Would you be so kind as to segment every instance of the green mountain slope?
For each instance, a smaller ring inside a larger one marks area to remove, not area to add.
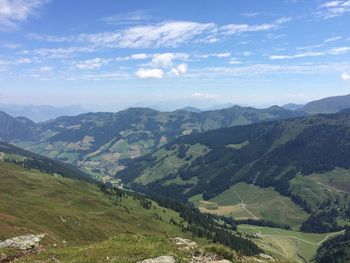
[[[191,253],[182,251],[170,238],[177,237],[195,237],[201,247],[205,245],[212,249],[226,251],[229,258],[238,257],[237,253],[227,247],[234,248],[241,253],[247,255],[257,255],[261,250],[247,239],[243,239],[235,234],[235,225],[224,224],[219,218],[202,215],[195,209],[168,200],[153,201],[142,195],[104,186],[99,186],[86,181],[63,177],[56,173],[50,174],[28,167],[21,162],[21,158],[31,158],[35,160],[37,155],[28,156],[28,152],[2,151],[0,157],[0,262],[6,262],[17,259],[21,262],[31,262],[59,260],[61,262],[105,262],[109,256],[115,262],[136,262],[143,259],[165,255],[172,255],[178,260],[191,259]],[[45,234],[40,247],[23,251],[16,248],[4,247],[1,241],[24,236]],[[44,167],[48,167],[53,161],[37,156]],[[211,243],[210,240],[219,243],[225,243],[226,248]],[[12,147],[8,145],[2,145],[2,150]]]
[[[90,113],[72,117],[61,117],[54,120],[38,124],[36,131],[38,140],[13,140],[17,145],[31,151],[53,158],[74,164],[92,174],[98,176],[105,175],[108,180],[118,171],[124,168],[120,161],[138,157],[153,151],[168,142],[182,135],[200,132],[222,127],[226,127],[292,117],[301,115],[302,113],[287,110],[276,106],[265,109],[259,109],[235,106],[227,109],[202,112],[193,112],[182,110],[171,112],[161,112],[144,108],[133,108],[116,113]]]
[[[332,226],[336,225],[332,218],[345,218],[345,210],[349,208],[349,201],[348,188],[350,184],[349,168],[350,150],[350,112],[343,112],[331,115],[321,115],[271,122],[214,130],[199,134],[194,134],[182,137],[164,146],[155,152],[135,160],[127,169],[120,172],[118,176],[129,186],[144,192],[156,192],[163,195],[186,200],[201,193],[204,200],[209,200],[218,196],[235,184],[242,182],[264,188],[272,187],[281,194],[289,197],[307,212],[313,214],[323,210],[322,221]],[[332,171],[338,167],[344,169],[341,183],[331,185],[332,174],[328,174],[330,179],[322,181],[319,174]],[[300,180],[307,179],[309,183],[310,191],[297,190],[308,184]],[[339,189],[340,184],[347,190]],[[333,187],[333,191],[323,189]],[[317,200],[313,195],[319,196]]]
[[[91,182],[95,182],[89,175],[72,165],[51,159],[22,149],[7,143],[0,142],[0,161],[5,161],[9,163],[15,163],[29,169],[36,169],[46,173],[75,179],[79,179]]]

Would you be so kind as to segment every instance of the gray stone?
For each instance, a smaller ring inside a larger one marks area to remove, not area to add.
[[[0,248],[11,247],[18,248],[22,250],[32,249],[33,248],[37,247],[42,239],[44,238],[45,234],[36,235],[30,234],[28,235],[20,236],[5,240],[1,242],[0,240]]]
[[[141,263],[175,263],[175,261],[174,257],[170,256],[161,256],[161,257],[150,259],[146,259],[142,261],[138,262]]]

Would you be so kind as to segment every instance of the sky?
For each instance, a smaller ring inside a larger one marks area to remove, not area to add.
[[[324,97],[350,93],[350,0],[190,0],[165,1],[158,0],[0,0],[0,103],[67,105],[80,105],[100,110],[106,110],[143,105],[155,105],[208,107],[225,103],[263,107],[269,105],[289,103],[303,103]]]

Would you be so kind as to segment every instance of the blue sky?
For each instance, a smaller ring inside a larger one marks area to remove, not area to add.
[[[202,107],[229,102],[245,105],[261,106],[291,102],[301,103],[326,96],[350,93],[350,0],[344,0],[219,0],[166,1],[162,0],[99,0],[0,0],[0,103],[69,105],[77,104],[102,110],[161,103],[175,106],[189,104]]]

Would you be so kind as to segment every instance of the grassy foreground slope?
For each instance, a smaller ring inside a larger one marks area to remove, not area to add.
[[[112,201],[100,191],[96,185],[81,181],[47,175],[34,170],[29,171],[14,165],[0,162],[0,218],[0,238],[4,239],[23,234],[34,233],[47,233],[45,240],[49,243],[55,243],[59,246],[83,244],[88,244],[92,242],[105,240],[115,234],[129,232],[143,234],[179,234],[179,228],[166,223],[172,217],[179,220],[177,213],[170,210],[161,208],[154,203],[155,209],[143,209],[138,201],[126,196],[119,205],[114,205]],[[154,213],[160,213],[164,219],[164,223],[154,218]]]
[[[151,209],[144,209],[139,201],[127,196],[121,199],[120,203],[116,204],[101,192],[97,186],[86,182],[44,174],[38,171],[25,169],[13,164],[0,162],[0,240],[28,234],[47,234],[42,242],[46,252],[20,259],[26,262],[34,262],[38,260],[51,261],[55,259],[61,262],[105,262],[108,256],[115,262],[134,262],[147,258],[171,253],[176,257],[186,258],[187,256],[177,249],[173,243],[167,241],[169,237],[186,236],[176,225],[169,224],[170,218],[180,221],[179,215],[174,211],[160,207],[154,202]],[[0,249],[0,254],[9,252],[5,249]],[[156,219],[155,214],[161,215],[162,220]]]
[[[201,246],[208,245],[212,248],[219,248],[214,244],[208,240],[228,246],[219,250],[225,252],[231,259],[237,257],[238,253],[228,247],[234,248],[246,255],[257,255],[262,251],[253,243],[234,234],[234,228],[196,212],[192,209],[179,204],[169,202],[169,206],[174,205],[176,211],[162,207],[158,203],[143,196],[93,184],[85,181],[66,178],[56,174],[51,175],[32,169],[24,168],[17,164],[0,161],[0,241],[20,236],[31,234],[37,235],[46,234],[41,243],[44,250],[40,249],[31,250],[24,254],[17,249],[0,248],[0,262],[8,262],[15,259],[21,262],[45,262],[49,261],[72,262],[137,262],[144,259],[166,255],[170,255],[182,262],[191,259],[191,253],[182,251],[170,238],[177,237],[194,238]],[[249,262],[249,257],[243,262]]]

